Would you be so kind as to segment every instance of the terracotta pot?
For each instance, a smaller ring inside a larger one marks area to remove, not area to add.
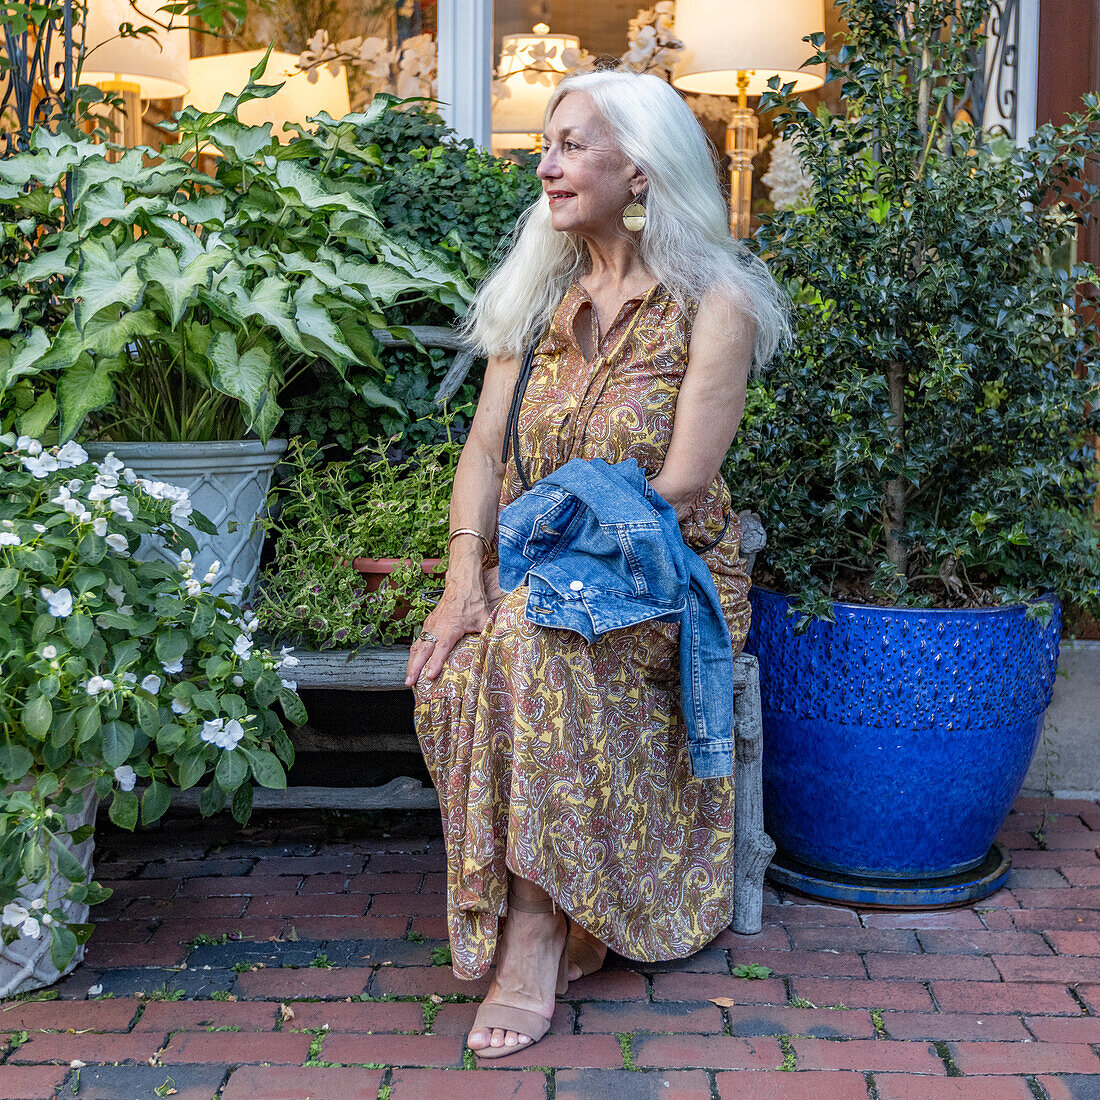
[[[378,591],[395,568],[408,563],[412,559],[359,557],[352,560],[352,567],[364,577],[367,592]],[[423,572],[430,575],[435,573],[441,562],[442,558],[428,558],[422,560],[420,564]],[[404,601],[399,601],[395,607],[392,617],[394,621],[404,620],[410,609],[410,605]]]

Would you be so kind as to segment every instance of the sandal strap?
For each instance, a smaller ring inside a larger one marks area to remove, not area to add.
[[[538,1013],[502,1003],[482,1003],[477,1012],[471,1031],[483,1030],[488,1031],[493,1029],[508,1030],[527,1035],[535,1042],[542,1038],[550,1029],[551,1021]]]
[[[587,940],[579,937],[570,935],[567,940],[567,950],[569,961],[579,966],[582,971],[582,976],[586,976],[601,969],[605,963],[606,953],[601,955],[597,948]]]
[[[528,913],[540,914],[557,913],[557,905],[552,898],[548,897],[543,901],[536,901],[522,898],[510,890],[508,896],[508,908]]]

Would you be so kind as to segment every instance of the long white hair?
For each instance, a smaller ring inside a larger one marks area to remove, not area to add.
[[[544,115],[547,123],[561,99],[572,91],[590,95],[621,151],[647,178],[645,229],[634,236],[642,263],[684,308],[709,290],[755,320],[754,365],[762,369],[790,338],[787,298],[762,261],[729,235],[726,203],[719,184],[717,163],[707,137],[688,106],[670,85],[653,75],[605,70],[567,77],[558,85]],[[553,230],[545,194],[521,214],[506,254],[480,288],[461,329],[483,355],[521,356],[527,343],[547,328],[554,310],[572,281],[585,273],[588,261],[586,246],[577,235]]]

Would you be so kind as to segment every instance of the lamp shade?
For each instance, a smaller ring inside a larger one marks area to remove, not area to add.
[[[673,84],[685,92],[727,96],[737,91],[737,72],[748,73],[747,95],[759,95],[766,91],[768,78],[779,74],[782,84],[793,80],[798,93],[824,84],[823,66],[801,66],[815,50],[801,38],[824,30],[824,0],[676,0],[675,34],[685,45],[673,73]]]
[[[548,25],[538,24],[530,34],[504,35],[502,41],[502,53],[497,79],[507,92],[494,102],[492,113],[492,131],[494,135],[528,135],[541,132],[545,110],[556,87],[567,70],[561,56],[566,49],[579,49],[579,37],[566,34],[550,34]]]
[[[154,27],[156,37],[118,38],[120,25],[128,23],[141,27],[146,22],[127,0],[88,0],[84,40],[85,46],[84,63],[80,75],[81,82],[87,84],[137,84],[141,98],[148,99],[177,97],[186,92],[191,82],[189,76],[189,31],[185,25],[170,32]],[[167,20],[166,13],[157,12],[157,18]]]
[[[350,110],[346,71],[342,68],[335,76],[325,65],[315,70],[319,79],[313,84],[297,66],[298,56],[273,49],[260,83],[268,84],[283,83],[283,87],[271,97],[251,100],[239,105],[237,115],[241,122],[251,126],[272,122],[273,133],[278,135],[284,123],[302,123],[308,118],[325,111],[334,119],[343,118]],[[191,61],[192,88],[185,97],[184,104],[193,106],[202,111],[216,111],[224,94],[240,92],[248,83],[250,72],[263,57],[266,50],[259,49],[228,54],[196,58]]]

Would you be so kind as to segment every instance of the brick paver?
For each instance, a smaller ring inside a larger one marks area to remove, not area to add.
[[[1100,804],[1021,799],[1002,834],[1017,858],[1009,887],[971,907],[927,912],[862,911],[767,889],[760,936],[723,933],[692,959],[644,965],[613,957],[607,969],[573,984],[556,1009],[550,1033],[534,1047],[497,1063],[475,1061],[463,1044],[488,980],[460,981],[444,962],[443,841],[428,815],[392,815],[399,828],[365,817],[330,841],[313,814],[270,814],[244,836],[220,821],[170,815],[161,829],[126,835],[104,822],[97,836],[97,877],[117,890],[93,915],[98,924],[85,964],[55,988],[59,998],[0,1002],[0,1097],[10,1100],[152,1097],[170,1077],[176,1100],[361,1100],[457,1097],[580,1100],[714,1100],[720,1098],[814,1100],[1098,1100],[1100,1089]],[[731,970],[744,962],[769,968],[765,979],[737,978]],[[1042,825],[1045,848],[1031,835]]]

